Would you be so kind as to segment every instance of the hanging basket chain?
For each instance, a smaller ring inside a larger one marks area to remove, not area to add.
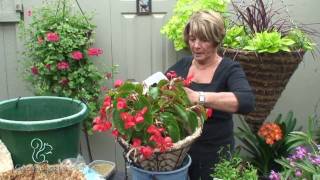
[[[63,10],[62,8],[63,12],[63,18],[65,14],[65,9],[66,1],[68,0],[58,0],[56,14],[57,15],[61,7],[60,6],[62,2],[60,1],[63,1]],[[75,0],[76,3],[78,8],[79,8],[80,12],[81,12],[81,14],[87,23],[88,24],[90,24],[86,16],[85,15],[85,14],[81,7],[79,2],[77,1],[79,0]]]
[[[78,1],[79,0],[75,0],[80,11],[85,20],[86,20],[87,24],[90,24],[82,9]]]

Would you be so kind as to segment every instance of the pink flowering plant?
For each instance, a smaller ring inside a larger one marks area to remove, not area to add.
[[[281,172],[271,171],[269,178],[272,180],[292,180],[315,179],[320,179],[320,154],[319,147],[316,141],[317,132],[319,130],[314,116],[313,118],[309,118],[308,128],[307,132],[298,131],[294,131],[289,134],[287,141],[288,144],[296,145],[296,147],[291,153],[288,157],[282,157],[276,160],[274,160],[284,168]]]
[[[95,47],[91,47],[94,41],[92,36],[94,31],[95,26],[91,22],[91,16],[87,15],[72,7],[71,1],[64,0],[49,4],[48,2],[38,9],[29,10],[25,19],[31,21],[28,23],[22,21],[19,27],[21,36],[25,42],[25,49],[24,54],[26,59],[24,64],[26,65],[24,76],[31,84],[32,89],[36,95],[53,95],[70,97],[84,101],[89,107],[91,117],[99,110],[99,104],[98,100],[100,95],[101,80],[105,76],[97,69],[92,60],[103,53],[102,49]],[[91,118],[86,124],[87,129],[91,129]],[[108,77],[110,79],[110,73],[114,71],[114,67],[110,67]]]
[[[170,80],[161,80],[156,86],[152,86],[148,88],[144,87],[142,83],[124,82],[120,80],[115,81],[115,88],[108,91],[106,95],[98,117],[94,118],[94,125],[93,129],[100,132],[110,130],[117,140],[121,139],[127,142],[131,148],[135,148],[139,153],[141,158],[150,158],[156,152],[162,153],[170,150],[173,144],[194,133],[197,127],[202,127],[203,122],[207,115],[203,106],[196,104],[191,104],[183,87],[190,84],[190,78],[185,80],[179,77],[172,71],[167,74]]]

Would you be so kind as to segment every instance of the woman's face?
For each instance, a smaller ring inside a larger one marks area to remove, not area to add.
[[[198,61],[204,61],[208,60],[213,56],[214,56],[216,52],[216,48],[213,44],[212,42],[200,40],[200,39],[194,36],[190,35],[189,36],[189,46],[193,55],[194,59]]]

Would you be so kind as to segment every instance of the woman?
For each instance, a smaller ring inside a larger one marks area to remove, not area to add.
[[[213,109],[213,115],[206,120],[202,134],[191,147],[189,153],[192,158],[192,163],[189,169],[189,176],[191,180],[202,180],[213,179],[209,175],[213,173],[213,168],[219,159],[218,152],[222,147],[232,150],[234,143],[233,128],[232,113],[248,113],[254,109],[254,96],[240,64],[228,58],[219,56],[217,52],[217,48],[222,42],[225,35],[224,22],[222,18],[218,13],[214,12],[201,11],[193,14],[185,28],[184,33],[185,40],[193,55],[182,59],[170,68],[167,71],[174,71],[183,78],[192,77],[192,82],[189,88],[185,88],[189,98],[192,103],[199,103],[203,105],[207,108]]]

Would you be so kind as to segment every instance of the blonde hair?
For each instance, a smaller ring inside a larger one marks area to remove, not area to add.
[[[222,41],[225,35],[224,21],[222,17],[219,13],[212,11],[199,11],[194,13],[191,17],[184,30],[184,39],[185,43],[189,46],[189,38],[190,34],[195,37],[200,39],[200,40],[212,42],[214,46],[218,46]]]

